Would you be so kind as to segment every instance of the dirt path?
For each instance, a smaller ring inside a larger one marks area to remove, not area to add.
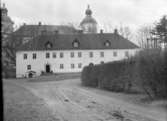
[[[85,88],[80,86],[80,80],[78,79],[75,79],[71,80],[58,81],[46,82],[37,82],[39,83],[31,82],[27,82],[25,81],[21,82],[21,80],[13,82],[11,82],[22,86],[28,90],[33,94],[44,101],[52,112],[53,114],[61,116],[60,120],[65,121],[166,121],[165,112],[160,112],[148,109],[148,108],[141,107],[137,105],[126,102],[122,100],[119,100],[109,96],[96,93],[90,89]]]

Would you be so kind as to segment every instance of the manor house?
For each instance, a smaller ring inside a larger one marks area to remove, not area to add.
[[[98,34],[97,29],[97,22],[92,16],[92,11],[88,5],[88,7],[85,12],[86,15],[84,19],[81,21],[80,26],[81,29],[71,33],[62,33],[56,28],[52,34],[48,34],[47,30],[42,30],[38,36],[33,37],[33,39],[29,41],[24,42],[23,46],[18,47],[16,54],[16,77],[27,77],[33,73],[37,76],[43,73],[72,73],[81,72],[83,68],[91,63],[95,64],[99,64],[109,62],[125,59],[131,56],[134,56],[139,49],[135,44],[120,35],[116,29],[113,33],[105,33],[101,30]]]

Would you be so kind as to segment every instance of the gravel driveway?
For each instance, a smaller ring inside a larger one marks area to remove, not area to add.
[[[82,87],[79,79],[68,79],[60,81],[32,82],[25,80],[18,80],[4,80],[4,109],[5,109],[4,113],[5,121],[166,121],[166,117],[165,112],[159,112],[155,110],[151,110],[147,108],[137,105],[105,95],[96,92],[88,88]]]

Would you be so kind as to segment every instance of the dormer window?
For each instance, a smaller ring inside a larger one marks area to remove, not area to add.
[[[111,44],[109,40],[105,40],[107,41],[103,44],[107,47],[109,47]]]
[[[80,43],[79,42],[77,39],[75,39],[72,44],[74,48],[78,48]]]
[[[51,49],[53,45],[52,44],[52,43],[48,41],[48,42],[45,43],[46,50],[47,49]]]

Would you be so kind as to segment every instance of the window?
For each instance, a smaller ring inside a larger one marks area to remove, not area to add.
[[[109,47],[111,44],[109,40],[105,40],[107,41],[103,44],[107,47]]]
[[[125,51],[125,56],[128,57],[129,57],[129,55],[128,51]]]
[[[60,64],[60,69],[63,69],[64,67],[64,65],[62,64]]]
[[[104,61],[101,61],[100,64],[104,64]]]
[[[27,59],[27,54],[24,54],[23,57],[25,59]]]
[[[33,59],[36,59],[36,53],[33,53]]]
[[[78,52],[78,57],[82,57],[82,53],[80,52]]]
[[[52,56],[54,57],[52,58],[56,58],[56,53],[54,52]]]
[[[104,52],[100,52],[100,56],[103,57],[104,57]]]
[[[50,57],[50,53],[46,53],[46,58],[49,58]]]
[[[81,68],[82,66],[82,64],[80,62],[78,65],[78,68]]]
[[[75,65],[73,64],[71,64],[71,68],[75,68]]]
[[[72,44],[74,48],[78,48],[79,47],[79,43],[78,39],[75,39]]]
[[[74,55],[74,52],[71,52],[71,56],[73,59]]]
[[[64,56],[62,52],[60,54],[60,58],[64,58],[62,57]]]
[[[93,52],[90,52],[89,55],[92,59],[93,56]]]
[[[113,56],[116,57],[117,56],[117,52],[115,52],[117,51],[113,52]]]
[[[48,41],[48,42],[45,43],[46,50],[47,49],[51,49],[53,45],[52,44],[52,43]]]
[[[27,65],[27,70],[31,70],[31,65]]]

